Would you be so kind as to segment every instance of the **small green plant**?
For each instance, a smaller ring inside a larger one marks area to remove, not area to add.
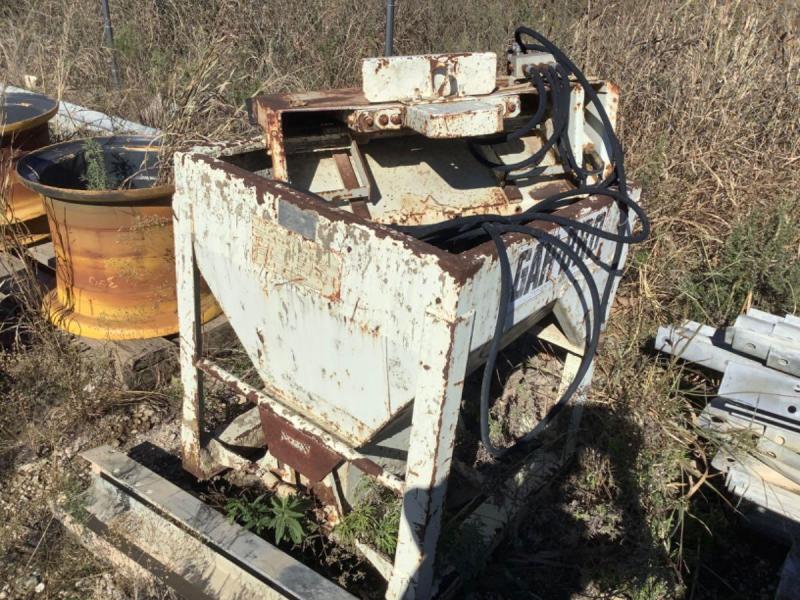
[[[386,504],[386,509],[378,520],[376,529],[374,533],[374,542],[377,548],[389,556],[393,556],[396,550],[401,510],[401,504],[398,498],[393,498],[393,501]]]
[[[265,493],[252,500],[232,499],[226,505],[226,512],[230,522],[239,521],[245,529],[253,531],[259,535],[266,530],[273,530],[276,544],[286,539],[297,545],[301,544],[307,535],[304,525],[307,502],[298,496],[277,497],[273,496],[269,498],[269,503],[264,501]]]
[[[102,146],[94,139],[87,139],[84,144],[84,156],[86,164],[86,172],[81,178],[88,190],[105,190],[112,188],[105,165],[104,154]]]
[[[73,475],[69,475],[63,485],[63,510],[76,521],[83,524],[89,518],[89,513],[87,509],[88,501],[88,492],[86,484],[79,478]]]
[[[393,556],[396,549],[401,509],[401,500],[388,491],[373,484],[362,494],[362,501],[358,504],[345,516],[335,530],[344,542],[352,543],[357,540],[371,545],[388,556]]]
[[[300,544],[305,536],[305,531],[303,527],[301,519],[304,519],[304,512],[307,507],[305,502],[296,496],[277,498],[273,496],[270,500],[271,521],[268,526],[275,531],[275,535],[276,543],[280,543],[284,536],[292,540],[295,545]]]

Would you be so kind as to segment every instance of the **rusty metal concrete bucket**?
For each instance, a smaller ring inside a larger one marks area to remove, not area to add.
[[[48,145],[50,141],[48,122],[57,113],[58,101],[39,94],[6,91],[0,98],[0,198],[2,202],[5,222],[13,228],[23,243],[33,242],[48,236],[47,221],[41,196],[36,192],[27,188],[18,181],[15,167],[16,163],[25,153]]]
[[[178,332],[174,247],[171,208],[173,185],[158,183],[158,143],[151,138],[132,136],[95,138],[96,148],[102,149],[103,166],[111,189],[86,189],[87,172],[92,163],[91,152],[87,153],[87,140],[70,141],[47,147],[26,156],[16,165],[20,178],[30,190],[42,194],[56,254],[57,288],[48,295],[45,306],[51,320],[57,326],[74,334],[97,339],[143,339],[173,334]],[[206,321],[219,314],[220,309],[205,288],[200,298],[202,319]]]

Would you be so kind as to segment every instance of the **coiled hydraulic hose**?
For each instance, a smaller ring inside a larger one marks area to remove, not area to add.
[[[437,246],[472,243],[476,244],[490,238],[497,250],[501,276],[498,315],[482,377],[480,404],[480,429],[482,444],[497,459],[535,438],[533,430],[509,447],[494,447],[489,435],[490,391],[491,381],[506,324],[507,310],[511,297],[513,283],[507,249],[501,235],[507,233],[521,233],[534,237],[568,274],[574,266],[585,283],[588,299],[578,278],[570,275],[570,280],[587,310],[585,317],[585,351],[576,374],[560,398],[544,418],[545,426],[555,417],[578,390],[590,367],[597,348],[602,325],[607,313],[615,278],[620,276],[619,267],[625,245],[644,241],[649,236],[650,224],[645,212],[628,195],[623,152],[607,114],[596,92],[584,75],[558,47],[541,34],[524,26],[515,30],[515,40],[522,52],[539,51],[550,53],[557,62],[555,66],[529,68],[525,73],[538,95],[538,104],[531,119],[515,131],[468,141],[470,150],[479,162],[506,176],[520,169],[537,166],[552,147],[556,149],[565,172],[575,180],[577,188],[549,196],[525,211],[511,216],[493,215],[475,215],[424,226],[397,226],[399,230]],[[589,177],[600,177],[603,169],[591,170],[577,163],[569,138],[570,93],[572,77],[580,84],[589,103],[593,105],[605,131],[604,144],[612,168],[610,174],[598,182],[589,184]],[[572,235],[577,229],[616,244],[610,264],[605,264],[597,257],[591,258],[609,273],[601,294],[583,257],[566,242],[532,225],[536,220],[557,223]],[[604,196],[613,200],[619,208],[620,217],[616,233],[553,213],[589,195]],[[517,140],[541,125],[549,107],[553,130],[540,149],[521,161],[510,164],[490,160],[482,151],[482,147]],[[629,218],[631,210],[641,225],[640,233],[633,233]]]

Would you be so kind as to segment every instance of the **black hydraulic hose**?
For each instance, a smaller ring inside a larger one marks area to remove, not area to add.
[[[491,380],[504,331],[505,317],[511,294],[512,286],[510,262],[503,242],[493,225],[485,224],[481,227],[493,240],[497,249],[501,274],[500,301],[494,333],[490,343],[489,352],[485,365],[492,364],[491,370],[484,367],[481,384],[480,401],[480,431],[482,443],[488,452],[494,456],[501,454],[502,450],[495,447],[491,442],[489,425]]]
[[[543,35],[527,27],[520,27],[515,32],[515,40],[524,53],[531,49],[543,50],[552,54],[558,63],[564,66],[569,72],[573,74],[583,88],[585,94],[594,106],[605,130],[607,135],[604,141],[613,169],[609,176],[600,183],[601,188],[616,183],[621,193],[627,196],[627,183],[621,146],[615,134],[609,118],[596,92],[580,69],[554,44]],[[624,249],[622,245],[616,245],[612,262],[612,267],[616,270],[621,260]],[[603,303],[607,304],[613,289],[614,279],[610,276],[603,292]],[[627,220],[621,219],[618,225],[618,232],[623,233],[629,226]],[[523,36],[531,37],[540,44],[531,46],[524,43]],[[623,214],[627,216],[627,207],[620,207]]]
[[[585,350],[576,374],[556,403],[544,418],[544,426],[555,417],[578,390],[590,368],[595,354],[625,247],[645,240],[651,231],[647,214],[628,195],[623,152],[604,107],[597,93],[583,74],[561,50],[541,34],[521,26],[515,33],[515,40],[524,53],[532,50],[548,52],[555,58],[556,66],[528,68],[526,75],[537,92],[538,104],[531,119],[515,131],[498,135],[470,140],[469,148],[479,162],[504,175],[540,163],[551,148],[555,148],[565,172],[578,183],[575,189],[554,194],[538,202],[523,212],[515,215],[475,215],[423,226],[395,226],[398,230],[435,245],[447,247],[456,244],[475,244],[487,239],[493,242],[497,250],[500,269],[500,295],[497,318],[483,373],[480,401],[480,426],[482,443],[493,456],[500,457],[535,438],[535,429],[507,448],[496,448],[489,438],[489,424],[491,379],[504,334],[513,285],[508,251],[501,235],[507,233],[521,233],[536,239],[564,270],[587,312],[584,317],[585,331]],[[571,112],[572,77],[584,90],[585,104],[593,106],[605,130],[604,143],[610,171],[602,180],[588,185],[588,177],[600,177],[604,169],[587,169],[576,160],[569,137],[569,120]],[[536,227],[535,221],[554,222],[573,236],[576,230],[615,243],[611,264],[604,264],[599,256],[595,257],[584,247],[584,253],[609,273],[601,294],[584,257],[567,242]],[[512,164],[490,160],[479,147],[514,141],[526,135],[542,124],[547,111],[548,99],[553,132],[536,152],[527,158]],[[605,196],[615,203],[620,212],[616,233],[554,213],[588,196]],[[631,211],[642,227],[639,233],[634,233],[629,217]],[[524,43],[523,37],[533,38],[537,43],[533,45]],[[584,285],[589,295],[587,306]]]
[[[480,417],[481,439],[486,450],[495,458],[499,458],[507,454],[520,445],[531,441],[535,435],[535,429],[521,438],[512,446],[505,448],[496,447],[491,441],[489,430],[489,404],[491,380],[505,327],[509,297],[512,287],[510,265],[506,247],[499,234],[509,232],[523,233],[537,239],[550,252],[553,245],[559,250],[553,254],[564,270],[569,271],[571,263],[578,268],[586,283],[591,299],[592,315],[585,315],[586,341],[586,348],[577,372],[567,388],[545,417],[544,422],[546,424],[556,417],[580,386],[590,367],[599,341],[603,310],[598,290],[591,273],[581,258],[567,243],[545,232],[525,226],[507,224],[498,226],[490,225],[483,226],[493,241],[497,249],[501,268],[501,302],[489,353],[483,372],[480,399]],[[579,281],[573,278],[573,283],[579,295],[583,293]],[[564,259],[557,252],[563,253]]]
[[[504,143],[518,139],[534,130],[542,121],[545,115],[547,106],[546,100],[547,96],[545,76],[537,71],[530,72],[530,79],[537,92],[537,97],[538,101],[536,110],[533,116],[521,127],[512,132],[497,134],[468,141],[470,145],[492,145]],[[491,165],[503,166],[505,163],[487,163]]]
[[[580,69],[554,44],[541,34],[527,27],[519,27],[515,32],[515,40],[524,53],[531,49],[546,51],[553,55],[557,62],[565,67],[578,80],[590,102],[594,105],[602,124],[608,135],[604,141],[611,161],[615,168],[621,191],[626,192],[626,185],[624,167],[622,160],[622,150],[607,114],[596,92]],[[525,44],[522,40],[522,35],[534,38],[541,45],[532,46]],[[600,185],[607,185],[613,182],[615,178],[613,173]]]
[[[518,162],[509,164],[491,161],[477,148],[477,144],[484,145],[488,144],[479,140],[471,140],[468,145],[474,157],[480,162],[499,172],[507,173],[540,163],[550,149],[557,144],[567,125],[567,119],[562,119],[560,113],[557,118],[553,116],[553,133],[545,142],[539,150],[529,157]],[[525,130],[530,131],[540,122],[545,112],[537,110],[535,117],[539,118],[532,126],[533,118],[523,127],[509,135],[508,141],[515,139],[510,136],[515,135],[520,138],[525,134]],[[555,71],[551,70],[544,78],[551,84],[551,96],[555,97],[559,93],[557,79],[555,75]],[[540,108],[542,103],[543,96],[540,96]],[[554,98],[554,107],[558,104]]]

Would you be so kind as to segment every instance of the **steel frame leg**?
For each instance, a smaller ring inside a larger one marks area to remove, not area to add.
[[[200,478],[204,478],[206,473],[202,442],[203,402],[203,374],[195,365],[202,352],[202,339],[199,285],[199,274],[195,260],[193,227],[191,205],[176,194],[173,213],[177,290],[177,305],[179,321],[180,350],[179,356],[181,379],[183,390],[181,438],[183,468]]]
[[[594,363],[591,364],[571,402],[570,419],[567,428],[567,435],[563,450],[562,459],[565,463],[575,452],[580,425],[587,396],[587,389],[593,377]],[[558,392],[559,397],[576,376],[583,354],[577,354],[567,350],[562,376],[562,381]]]
[[[414,400],[403,504],[394,565],[386,599],[422,600],[430,597],[436,548],[441,528],[441,520],[458,419],[472,331],[473,314],[466,315],[453,322],[449,322],[429,312],[425,319],[424,337],[420,357],[421,367]]]

